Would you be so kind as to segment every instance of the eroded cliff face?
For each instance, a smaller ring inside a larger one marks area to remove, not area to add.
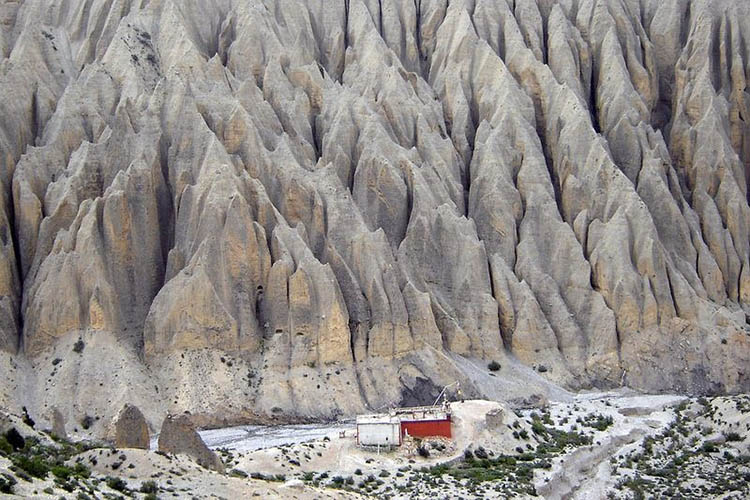
[[[740,0],[445,0],[309,0],[60,0],[3,1],[0,5],[0,347],[35,365],[80,336],[91,344],[80,356],[101,356],[99,349],[120,349],[142,377],[155,377],[157,389],[128,389],[190,410],[245,397],[249,411],[327,415],[380,406],[427,382],[438,387],[464,376],[456,358],[521,362],[549,369],[544,375],[570,387],[627,385],[646,390],[733,391],[750,389],[750,207],[747,202],[750,161],[750,4]],[[200,396],[210,378],[226,369],[225,352],[248,372],[213,381],[212,396]],[[70,358],[73,371],[88,361]],[[42,394],[45,374],[33,390]]]

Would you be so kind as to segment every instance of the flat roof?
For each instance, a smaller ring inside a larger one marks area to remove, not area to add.
[[[368,415],[361,415],[357,416],[356,421],[357,425],[370,424],[400,424],[400,418],[387,414],[370,414]]]
[[[386,413],[366,414],[357,416],[356,420],[357,424],[392,423],[398,423],[402,421],[442,420],[449,419],[451,412],[439,406],[425,406],[421,407],[397,408]]]

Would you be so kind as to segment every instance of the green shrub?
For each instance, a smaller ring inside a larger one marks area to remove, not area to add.
[[[142,493],[157,493],[159,488],[157,483],[156,482],[152,480],[147,480],[149,481],[145,481],[141,484],[140,491]],[[245,473],[245,477],[247,476]]]
[[[8,455],[12,453],[13,449],[9,442],[7,440],[5,436],[0,435],[0,455]]]
[[[41,479],[45,479],[49,471],[48,465],[39,457],[28,457],[22,455],[13,457],[13,464],[30,475]]]
[[[536,434],[540,435],[544,435],[548,433],[547,429],[538,417],[534,417],[532,421],[532,431]]]
[[[728,442],[733,442],[742,441],[743,439],[741,435],[739,433],[735,432],[731,432],[724,434],[725,440]]]
[[[89,478],[91,473],[89,467],[88,467],[82,463],[76,463],[74,467],[73,466],[73,471],[74,475],[85,479]]]
[[[610,416],[604,416],[600,414],[594,415],[588,415],[583,422],[583,424],[589,427],[595,428],[597,430],[602,431],[606,430],[609,426],[613,425],[613,418]]]
[[[17,482],[13,476],[6,474],[2,474],[0,477],[0,493],[11,495],[13,494],[14,486]]]
[[[105,480],[107,486],[114,490],[123,492],[127,490],[127,483],[122,479],[118,477],[114,477],[108,476]]]
[[[73,470],[66,466],[62,465],[56,465],[52,466],[50,470],[54,476],[60,479],[67,481],[73,474]]]
[[[718,449],[715,443],[711,442],[704,442],[701,448],[701,451],[705,453],[714,453],[718,451]]]

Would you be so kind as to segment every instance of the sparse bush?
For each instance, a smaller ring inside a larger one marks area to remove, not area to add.
[[[35,456],[31,458],[23,455],[18,456],[14,456],[13,461],[14,465],[32,476],[42,479],[46,478],[49,471],[48,465],[39,457]]]
[[[50,470],[55,477],[66,481],[74,474],[73,470],[66,466],[62,465],[56,465],[52,466]]]
[[[729,442],[735,442],[742,441],[743,439],[741,435],[739,433],[735,432],[729,432],[724,435],[726,441]]]
[[[82,353],[85,347],[85,344],[83,340],[79,338],[75,343],[73,347],[73,351],[78,354]]]
[[[488,365],[488,369],[491,371],[499,371],[501,368],[501,364],[496,361],[492,360]]]
[[[13,476],[5,474],[1,474],[0,477],[0,493],[11,495],[13,494],[14,486],[17,482]]]
[[[544,435],[548,432],[546,428],[539,418],[534,418],[532,422],[532,430],[535,434],[540,435]]]
[[[145,481],[141,484],[140,491],[142,493],[154,493],[158,492],[158,485],[154,480]],[[248,477],[246,473],[244,477]],[[233,472],[237,469],[235,469],[231,472]]]
[[[582,423],[587,426],[593,428],[597,430],[602,431],[606,430],[609,426],[613,425],[613,418],[610,416],[604,416],[600,414],[594,415],[587,415],[585,419]]]
[[[105,480],[107,486],[112,489],[118,491],[123,492],[127,490],[127,484],[122,478],[108,476]]]
[[[88,467],[82,463],[76,463],[73,469],[73,474],[78,477],[86,479],[89,478],[91,473]]]
[[[711,442],[704,442],[702,446],[701,447],[701,451],[705,453],[714,453],[718,451],[718,449],[715,443]]]
[[[88,415],[85,415],[81,421],[81,425],[83,429],[88,430],[94,423],[94,418]]]
[[[8,441],[5,436],[0,435],[0,455],[8,455],[13,452],[13,448]]]

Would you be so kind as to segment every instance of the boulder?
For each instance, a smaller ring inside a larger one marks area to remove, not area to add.
[[[200,465],[206,468],[222,473],[224,472],[224,465],[217,455],[208,448],[196,430],[188,415],[183,414],[178,416],[168,415],[163,422],[158,441],[158,450],[163,452],[177,454],[185,454],[191,457]]]
[[[485,416],[485,420],[487,429],[493,430],[501,428],[503,426],[505,419],[505,413],[503,408],[498,408],[488,412]]]
[[[130,404],[126,404],[118,415],[115,422],[115,446],[118,448],[132,448],[149,449],[150,445],[148,426],[144,416],[138,408]]]
[[[67,435],[65,425],[65,418],[57,407],[53,408],[51,417],[52,423],[52,431],[54,435],[60,438],[67,439]]]

